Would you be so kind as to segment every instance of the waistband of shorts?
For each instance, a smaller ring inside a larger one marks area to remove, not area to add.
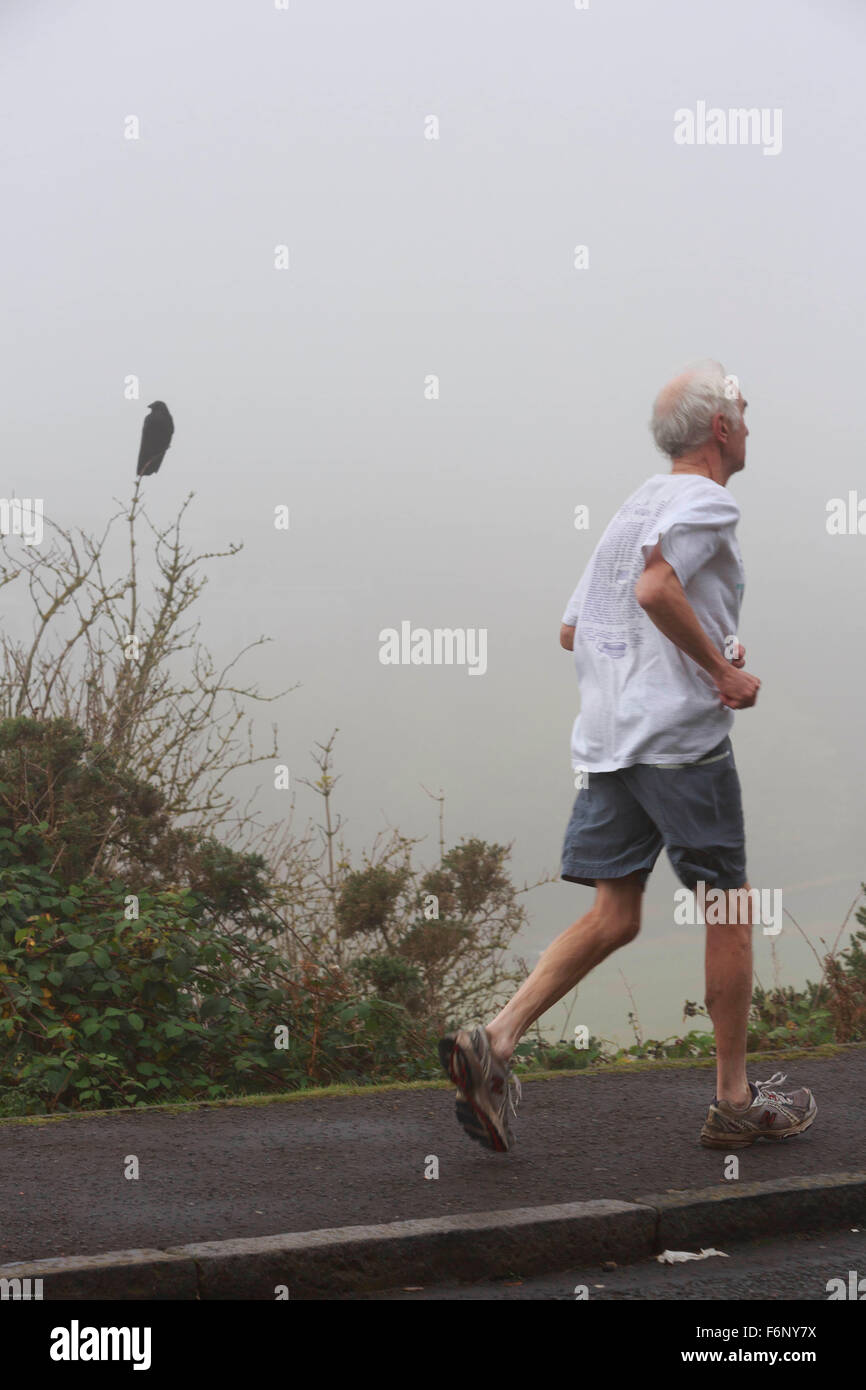
[[[694,762],[673,764],[669,763],[651,763],[646,765],[658,768],[673,770],[680,770],[689,767],[709,765],[725,759],[731,755],[732,749],[730,745],[720,753],[713,751],[707,756]],[[726,736],[725,743],[730,736]]]

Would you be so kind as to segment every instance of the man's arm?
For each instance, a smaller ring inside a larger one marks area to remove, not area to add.
[[[734,709],[750,707],[755,704],[761,683],[756,677],[734,667],[714,645],[700,624],[673,567],[663,558],[658,543],[654,548],[635,587],[635,596],[639,604],[663,634],[708,673],[718,689],[723,705]]]
[[[562,624],[560,630],[560,646],[572,652],[574,644],[575,625]]]

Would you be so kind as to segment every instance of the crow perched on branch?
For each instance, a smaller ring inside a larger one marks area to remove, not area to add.
[[[140,451],[138,457],[137,472],[138,477],[154,474],[158,471],[171,442],[174,430],[174,423],[166,405],[161,401],[155,401],[148,406],[150,413],[143,423]]]

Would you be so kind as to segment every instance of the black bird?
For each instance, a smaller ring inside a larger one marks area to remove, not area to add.
[[[150,413],[143,423],[140,451],[138,457],[137,472],[138,477],[154,474],[158,471],[171,442],[174,430],[174,423],[166,405],[161,401],[155,401],[148,406]]]

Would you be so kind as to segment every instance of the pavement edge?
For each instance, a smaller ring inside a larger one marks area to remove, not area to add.
[[[233,1300],[318,1299],[414,1284],[420,1285],[497,1276],[544,1274],[612,1260],[625,1265],[671,1248],[680,1249],[778,1234],[780,1227],[789,1231],[819,1230],[866,1222],[866,1172],[843,1172],[639,1196],[632,1201],[602,1200],[513,1209],[223,1241],[186,1244],[162,1250],[137,1249],[90,1256],[55,1258],[0,1266],[0,1280],[42,1280],[42,1297],[51,1300]],[[1,1285],[0,1297],[15,1297],[14,1284]]]

